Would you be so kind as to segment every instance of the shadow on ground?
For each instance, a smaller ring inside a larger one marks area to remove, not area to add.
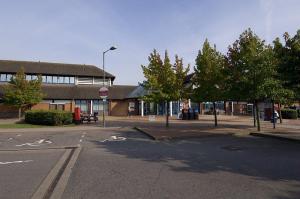
[[[107,152],[124,156],[131,159],[140,159],[144,161],[164,163],[172,170],[178,172],[197,172],[202,173],[217,172],[221,171],[239,174],[247,176],[259,181],[273,181],[285,183],[291,183],[290,187],[295,186],[292,184],[300,185],[300,144],[263,138],[227,136],[208,138],[180,140],[159,142],[150,140],[145,137],[137,136],[134,134],[127,134],[128,139],[123,142],[100,142],[96,140],[89,140],[97,147],[105,148]],[[288,197],[283,196],[273,197],[280,199],[284,198],[295,199],[300,198],[300,191],[296,186],[294,191],[294,189],[284,191]],[[168,162],[173,160],[181,162],[183,164],[168,164]]]

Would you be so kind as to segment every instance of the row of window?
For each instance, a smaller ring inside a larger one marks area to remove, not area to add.
[[[43,83],[52,84],[75,84],[75,77],[65,76],[42,76],[42,81]]]
[[[63,104],[50,104],[49,106],[49,110],[63,110],[61,111],[65,110],[65,105]]]
[[[43,75],[42,78],[42,83],[51,84],[75,84],[75,77],[71,76],[59,76],[47,75]],[[99,78],[87,77],[78,77],[78,84],[103,84],[103,79]],[[6,82],[10,81],[14,74],[0,74],[0,81],[2,82]],[[26,75],[26,80],[30,81],[31,80],[36,80],[38,76],[36,75]],[[108,79],[106,79],[104,83],[106,85],[110,85],[110,80]]]
[[[13,76],[13,74],[0,74],[0,81],[2,82],[6,82],[10,81]]]
[[[43,83],[54,84],[75,84],[75,77],[65,76],[42,76],[42,81]],[[2,74],[4,73],[0,74],[0,81],[3,82],[9,82],[14,75],[15,74]],[[35,80],[39,77],[36,75],[26,75],[25,79],[29,81],[31,80]]]
[[[110,85],[110,81],[109,79],[105,79],[105,82],[102,78],[88,77],[78,77],[77,83],[80,84],[95,84],[99,85],[103,84],[103,80],[104,82],[105,85]]]
[[[92,112],[98,112],[103,111],[103,101],[101,100],[92,100],[92,104],[90,100],[75,100],[75,107],[79,107],[81,111],[81,112],[86,113],[90,113],[92,108]],[[108,104],[109,103],[105,102],[105,110],[107,113],[108,109]]]

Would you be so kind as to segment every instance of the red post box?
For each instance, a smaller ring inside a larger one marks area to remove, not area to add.
[[[76,124],[80,124],[81,120],[80,113],[81,111],[79,107],[76,107],[74,111],[74,120]]]

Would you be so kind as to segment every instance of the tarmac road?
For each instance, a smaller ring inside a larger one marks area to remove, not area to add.
[[[84,142],[84,147],[74,168],[63,198],[92,198],[113,198],[190,198],[213,198],[248,199],[259,198],[263,199],[272,198],[289,198],[293,199],[300,198],[300,145],[276,140],[246,136],[239,137],[227,136],[171,141],[152,141],[143,135],[133,131],[124,129],[120,132],[111,131],[104,134],[90,132]],[[101,141],[106,136],[118,134],[129,139],[122,141]]]
[[[0,162],[25,161],[20,163],[0,164],[0,198],[30,198],[32,194],[64,152],[64,146],[81,146],[82,150],[72,171],[62,198],[92,198],[178,198],[236,198],[240,199],[255,198],[296,199],[300,198],[300,144],[271,139],[248,136],[221,136],[196,139],[189,139],[169,141],[153,141],[141,133],[129,128],[108,128],[104,130],[99,129],[70,131],[34,132],[6,133],[0,133]]]

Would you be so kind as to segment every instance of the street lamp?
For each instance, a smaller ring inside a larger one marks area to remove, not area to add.
[[[103,87],[105,87],[105,74],[106,76],[105,72],[106,74],[105,69],[105,53],[107,53],[109,51],[116,50],[117,48],[113,46],[111,47],[107,50],[103,52]],[[107,97],[104,97],[103,100],[103,110],[102,114],[103,118],[103,129],[105,126],[105,102]]]

